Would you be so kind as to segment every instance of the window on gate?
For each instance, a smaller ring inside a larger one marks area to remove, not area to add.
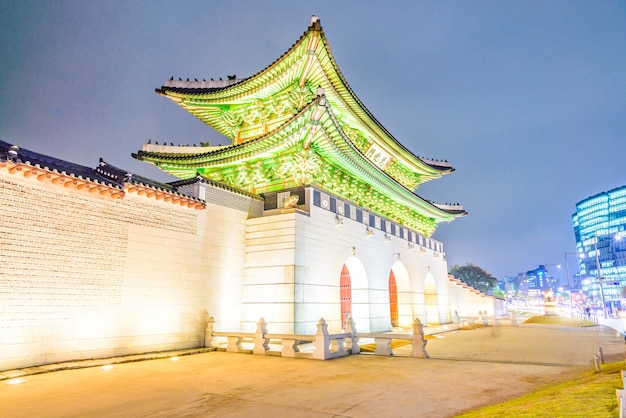
[[[393,271],[391,271],[389,277],[389,288],[390,308],[390,312],[391,324],[393,328],[399,326],[398,311],[398,304],[397,287],[395,277]]]
[[[352,315],[351,310],[351,283],[350,274],[348,269],[345,263],[341,271],[340,286],[341,317],[342,330],[345,330],[346,326],[347,319]]]

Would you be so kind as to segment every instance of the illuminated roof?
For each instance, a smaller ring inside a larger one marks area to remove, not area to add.
[[[342,75],[331,53],[319,20],[313,16],[310,27],[291,48],[271,65],[249,78],[239,79],[234,76],[218,81],[185,81],[171,79],[156,92],[173,101],[233,141],[231,146],[168,146],[148,143],[133,157],[153,164],[180,178],[192,178],[197,174],[254,193],[258,193],[306,184],[315,184],[408,226],[430,234],[438,222],[451,220],[466,213],[460,205],[432,204],[412,192],[422,183],[455,170],[447,162],[419,158],[404,147],[377,121],[356,96]],[[416,212],[409,216],[405,212]]]
[[[313,17],[307,31],[285,54],[263,70],[249,78],[212,81],[191,81],[169,80],[157,92],[173,101],[236,143],[242,142],[265,134],[282,123],[312,99],[318,87],[323,89],[328,101],[350,137],[361,136],[369,145],[373,144],[402,166],[420,176],[414,188],[421,183],[454,170],[448,162],[417,157],[404,147],[382,126],[357,97],[343,76],[333,57],[319,19]]]

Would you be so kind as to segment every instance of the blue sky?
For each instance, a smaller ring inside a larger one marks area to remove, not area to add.
[[[338,65],[354,91],[380,122],[404,145],[417,155],[450,161],[457,172],[421,186],[416,193],[431,200],[463,203],[470,216],[440,226],[434,237],[444,243],[449,265],[473,262],[500,278],[535,268],[539,264],[564,264],[564,253],[576,248],[570,219],[578,200],[626,184],[626,1],[529,0],[525,1],[399,1],[393,2],[201,1],[20,1],[0,1],[0,139],[32,150],[93,167],[101,156],[110,163],[159,180],[169,180],[158,169],[130,158],[148,139],[178,143],[224,142],[216,132],[153,91],[171,77],[216,78],[232,74],[246,78],[267,66],[288,49],[307,28],[311,14],[319,16]],[[564,280],[565,274],[550,265],[549,270]]]

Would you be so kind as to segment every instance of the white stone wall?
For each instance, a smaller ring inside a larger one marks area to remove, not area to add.
[[[365,222],[357,222],[354,207],[342,217],[338,226],[335,213],[307,202],[308,211],[276,209],[261,217],[261,203],[248,196],[206,185],[206,210],[197,210],[131,193],[117,200],[0,171],[0,370],[63,361],[203,346],[206,318],[215,317],[215,330],[254,331],[259,317],[264,317],[273,333],[314,334],[319,318],[325,318],[332,333],[341,329],[339,286],[342,265],[349,267],[352,283],[352,310],[358,331],[390,331],[389,274],[393,270],[397,282],[400,326],[409,327],[416,316],[426,323],[449,323],[453,312],[474,316],[480,311],[494,312],[493,300],[451,285],[442,251],[434,251],[432,241],[424,248],[373,228],[373,235],[367,235]]]
[[[246,239],[247,254],[244,290],[243,327],[245,331],[254,331],[258,318],[263,317],[274,332],[315,333],[315,324],[323,317],[333,333],[341,329],[339,286],[341,269],[346,262],[350,268],[352,281],[352,309],[357,328],[362,331],[390,331],[389,275],[392,269],[404,270],[408,277],[396,274],[401,325],[409,327],[415,316],[425,319],[424,281],[429,272],[433,276],[436,287],[436,316],[428,321],[435,323],[451,322],[450,302],[448,292],[447,267],[444,257],[430,250],[421,251],[415,247],[410,249],[407,240],[392,236],[388,242],[381,231],[375,231],[373,236],[366,235],[366,225],[349,218],[343,218],[343,223],[337,227],[335,214],[315,206],[309,206],[310,214],[294,211],[249,220]]]
[[[0,370],[68,360],[111,356],[150,351],[197,347],[204,345],[204,330],[208,315],[214,315],[223,328],[239,328],[241,323],[240,309],[244,256],[244,237],[247,212],[209,204],[206,210],[195,210],[129,193],[123,199],[111,200],[0,171]]]
[[[243,291],[242,320],[242,330],[248,332],[255,332],[257,322],[262,316],[271,326],[272,333],[293,333],[294,307],[293,309],[295,265],[294,261],[296,232],[295,227],[295,213],[290,213],[249,219],[247,224],[245,240],[246,255]]]

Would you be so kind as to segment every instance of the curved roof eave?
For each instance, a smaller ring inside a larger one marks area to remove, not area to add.
[[[368,158],[362,154],[360,150],[353,145],[342,130],[333,114],[331,107],[325,106],[326,110],[334,128],[337,133],[343,140],[337,142],[328,136],[329,141],[333,142],[334,148],[331,152],[342,161],[344,166],[351,166],[357,168],[360,172],[379,184],[380,189],[384,189],[388,191],[393,191],[398,200],[402,200],[408,205],[414,205],[429,213],[424,215],[436,217],[440,221],[451,220],[458,216],[437,206],[413,192],[400,183],[380,168],[372,164]],[[341,147],[344,152],[338,152]]]
[[[307,116],[311,110],[318,103],[316,98],[282,125],[274,130],[262,136],[248,141],[244,143],[223,147],[215,147],[211,150],[204,153],[170,153],[141,151],[131,154],[134,159],[155,164],[154,163],[167,158],[168,161],[181,161],[186,160],[189,167],[203,167],[214,162],[221,156],[221,160],[237,158],[241,158],[242,154],[246,156],[243,160],[258,156],[257,151],[267,151],[267,146],[268,140],[274,137],[282,131],[284,133],[281,137],[285,136],[286,132],[290,132],[286,128],[297,120]]]
[[[356,95],[341,72],[328,45],[328,41],[321,27],[320,19],[316,19],[308,28],[298,40],[282,55],[271,64],[252,76],[242,79],[233,84],[221,88],[207,89],[199,89],[193,94],[190,89],[173,88],[164,86],[160,89],[156,89],[157,93],[178,101],[184,99],[187,95],[220,96],[215,98],[223,103],[227,96],[231,98],[241,95],[244,91],[257,91],[263,84],[276,77],[276,73],[281,71],[280,64],[296,51],[314,33],[319,33],[322,40],[323,48],[331,64],[339,84],[332,84],[332,74],[326,76],[329,82],[338,93],[338,97],[353,114],[372,130],[378,130],[380,138],[397,153],[403,157],[404,162],[418,172],[428,171],[432,170],[431,179],[454,171],[450,164],[446,162],[419,158],[399,142],[393,136],[373,115]],[[186,107],[181,102],[177,104]],[[353,105],[349,104],[351,98]],[[321,70],[326,70],[323,66]]]
[[[186,171],[196,173],[196,169],[209,166],[232,165],[234,161],[244,162],[248,160],[257,158],[261,154],[269,154],[282,148],[290,147],[294,144],[280,143],[290,133],[303,129],[305,125],[289,129],[289,126],[301,119],[309,123],[311,113],[321,100],[319,96],[310,103],[288,121],[273,131],[263,136],[244,143],[212,150],[205,153],[166,153],[139,151],[133,158],[158,165],[180,165],[178,169],[170,168],[174,171]],[[321,146],[327,150],[329,156],[346,168],[352,167],[353,174],[368,178],[370,182],[377,184],[379,189],[392,192],[396,200],[400,201],[409,206],[416,206],[426,213],[423,215],[432,217],[438,221],[450,221],[461,214],[454,213],[443,209],[416,194],[399,183],[380,168],[374,165],[350,141],[342,130],[330,107],[327,103],[323,107],[336,135],[326,135],[328,139],[327,143],[320,142]],[[158,163],[164,159],[168,159],[166,163]],[[280,137],[276,137],[277,133],[281,133]],[[255,152],[250,152],[253,147]]]

